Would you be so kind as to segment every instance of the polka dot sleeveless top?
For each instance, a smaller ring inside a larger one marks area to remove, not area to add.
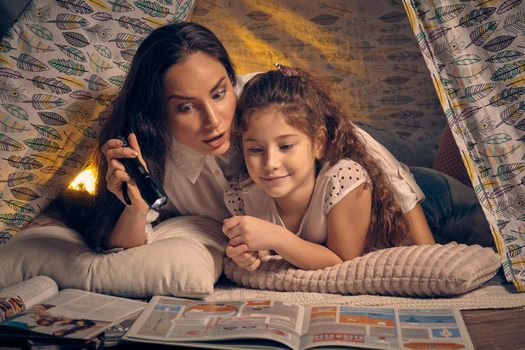
[[[318,243],[323,243],[326,239],[326,217],[331,209],[348,194],[360,185],[366,182],[372,185],[366,171],[359,163],[349,159],[344,159],[332,166],[325,164],[318,174],[309,206],[302,220],[297,234],[303,238]],[[249,215],[264,219],[284,227],[273,198],[269,197],[265,192],[250,179],[242,180],[239,178],[229,183],[225,191],[225,203],[232,215]]]

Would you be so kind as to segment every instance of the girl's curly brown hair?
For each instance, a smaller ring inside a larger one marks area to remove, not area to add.
[[[349,158],[360,164],[367,171],[372,183],[372,219],[368,230],[365,251],[366,252],[389,247],[408,244],[408,223],[399,205],[396,203],[391,185],[379,165],[368,153],[363,139],[357,133],[355,127],[344,108],[338,94],[332,92],[337,90],[330,82],[303,70],[295,69],[294,74],[274,70],[258,74],[247,83],[239,99],[235,121],[235,146],[241,148],[240,134],[247,130],[250,117],[256,112],[270,108],[281,113],[285,117],[288,124],[303,132],[313,140],[323,131],[325,142],[323,155],[320,161],[333,165],[342,159]]]

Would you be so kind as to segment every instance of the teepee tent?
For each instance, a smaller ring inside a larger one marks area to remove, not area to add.
[[[319,71],[340,86],[356,123],[370,132],[393,152],[398,159],[410,165],[430,166],[435,156],[441,156],[445,148],[458,152],[456,146],[440,142],[441,134],[452,134],[466,170],[485,213],[501,256],[506,277],[521,291],[525,290],[525,190],[525,150],[523,146],[525,126],[525,6],[521,0],[490,1],[430,0],[326,1],[314,3],[294,0],[285,2],[277,1],[197,1],[192,19],[209,27],[223,40],[241,73],[267,69],[276,61],[308,68]]]

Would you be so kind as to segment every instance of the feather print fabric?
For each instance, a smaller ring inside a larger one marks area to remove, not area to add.
[[[469,2],[454,0],[429,1],[415,0],[403,0],[415,34],[418,38],[428,67],[442,97],[441,101],[457,143],[462,152],[471,181],[491,227],[496,244],[502,258],[502,263],[507,280],[512,281],[519,291],[525,291],[525,204],[525,147],[525,117],[525,8],[520,0]],[[448,47],[454,42],[456,52],[439,56],[435,54],[437,48]],[[435,36],[433,27],[445,34],[433,41]]]
[[[61,191],[66,188],[85,165],[98,134],[99,122],[105,118],[107,110],[123,83],[136,48],[147,34],[159,26],[174,21],[181,21],[188,18],[195,0],[160,1],[94,0],[33,0],[1,39],[0,48],[0,244],[4,243],[19,231],[29,222]]]

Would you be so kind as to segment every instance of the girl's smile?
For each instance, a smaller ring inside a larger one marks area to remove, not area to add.
[[[291,175],[289,174],[281,176],[263,176],[262,175],[261,180],[271,185],[274,184],[276,184],[280,182],[280,180],[283,180],[289,177]]]

